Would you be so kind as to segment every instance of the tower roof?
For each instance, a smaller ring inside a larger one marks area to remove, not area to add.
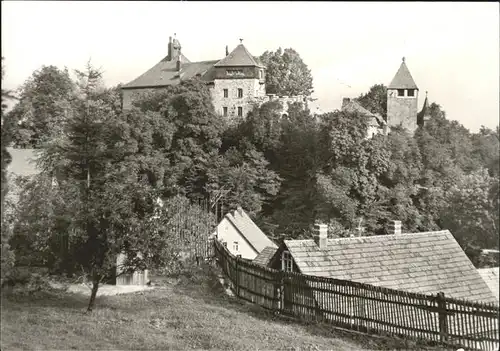
[[[405,58],[403,58],[401,65],[393,79],[388,87],[390,89],[418,89],[418,88],[412,77],[410,72],[405,62]]]
[[[252,56],[243,44],[239,44],[231,53],[217,63],[214,67],[222,67],[249,66],[253,66],[262,67],[262,64],[259,64],[256,59]]]

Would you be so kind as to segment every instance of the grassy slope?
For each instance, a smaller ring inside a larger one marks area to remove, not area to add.
[[[200,278],[203,273],[189,279],[185,278],[174,284],[166,284],[161,288],[150,292],[98,298],[96,310],[90,315],[84,314],[87,297],[66,293],[42,292],[30,297],[15,295],[2,296],[1,335],[1,349],[6,351],[19,349],[26,350],[68,350],[72,349],[87,350],[180,350],[207,349],[232,350],[357,350],[370,348],[385,349],[398,346],[381,345],[380,341],[332,332],[331,328],[287,322],[248,304],[244,304],[224,296],[213,281]]]

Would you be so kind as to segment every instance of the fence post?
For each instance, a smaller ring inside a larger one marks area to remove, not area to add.
[[[445,296],[443,292],[441,292],[437,294],[438,315],[439,321],[440,342],[444,342],[443,343],[448,341],[448,332],[447,313],[447,309]]]
[[[240,282],[239,275],[240,277],[239,270],[239,264],[241,256],[242,255],[238,255],[236,256],[235,265],[235,271],[236,275],[235,284],[236,285],[235,290],[236,296],[239,297],[240,295]]]

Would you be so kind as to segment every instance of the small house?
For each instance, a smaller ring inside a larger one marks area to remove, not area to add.
[[[341,238],[328,238],[327,225],[317,225],[314,239],[300,240],[285,240],[275,252],[272,258],[268,260],[267,266],[278,269],[298,272],[303,274],[347,280],[398,290],[428,294],[443,292],[448,297],[493,303],[497,301],[483,279],[449,231],[447,230],[417,233],[401,233],[401,225],[399,221],[394,221],[392,234]]]
[[[213,235],[221,242],[225,245],[230,253],[248,260],[254,260],[267,246],[277,250],[277,245],[259,228],[242,208],[238,207],[237,209],[226,214],[217,226],[216,231]]]

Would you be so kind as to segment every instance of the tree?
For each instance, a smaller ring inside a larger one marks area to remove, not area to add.
[[[19,90],[19,103],[15,105],[13,109],[9,114],[11,135],[15,145],[21,147],[39,148],[46,142],[58,136],[62,133],[62,126],[68,115],[68,111],[71,101],[74,97],[75,85],[71,78],[67,69],[61,70],[54,66],[43,66],[38,70],[36,70],[33,74],[23,85]]]
[[[191,197],[207,196],[205,187],[207,171],[218,154],[222,141],[222,134],[225,128],[225,122],[222,117],[215,113],[210,92],[204,83],[198,80],[189,80],[175,86],[171,86],[162,91],[146,94],[134,104],[143,112],[158,113],[171,127],[171,145],[165,155],[170,165],[163,178],[165,190],[169,195],[181,193]]]
[[[267,51],[262,54],[260,58],[263,63],[267,68],[266,75],[266,87],[267,93],[271,94],[286,95],[290,96],[299,95],[310,96],[313,91],[313,80],[310,69],[303,61],[298,53],[294,49],[290,48],[283,50],[280,48],[274,52]]]
[[[115,264],[117,255],[123,252],[130,258],[125,264],[124,271],[144,268],[148,258],[156,257],[157,264],[161,259],[162,240],[167,240],[166,236],[158,235],[159,228],[148,223],[154,218],[156,201],[162,189],[156,189],[140,172],[142,166],[135,161],[139,143],[131,138],[131,127],[123,115],[117,113],[102,97],[102,90],[98,89],[101,75],[89,64],[85,72],[76,71],[79,78],[77,93],[70,110],[71,116],[65,120],[63,137],[52,140],[40,153],[40,165],[43,171],[41,176],[57,176],[57,184],[51,191],[58,195],[55,199],[59,210],[49,216],[49,225],[40,222],[43,218],[38,219],[42,229],[38,231],[43,243],[48,243],[54,235],[69,234],[68,256],[71,260],[71,264],[82,268],[90,278],[92,290],[87,311],[92,311],[95,305],[95,299],[100,283]]]
[[[368,92],[359,96],[357,100],[362,106],[371,112],[378,114],[384,118],[388,117],[387,116],[387,87],[382,84],[377,84],[372,86]]]
[[[11,235],[11,229],[5,220],[4,213],[4,203],[8,190],[7,168],[11,161],[11,154],[6,150],[10,142],[9,133],[7,133],[6,125],[4,119],[5,115],[5,111],[7,107],[6,100],[15,98],[11,91],[2,88],[1,91],[1,283],[3,284],[5,278],[9,274],[14,262],[14,256],[9,244],[9,240]],[[1,79],[3,81],[5,70],[3,62],[4,58],[2,56]]]
[[[447,205],[443,210],[441,215],[443,226],[451,231],[459,243],[469,256],[474,263],[477,263],[479,257],[470,254],[476,249],[491,248],[498,249],[499,232],[498,191],[498,180],[491,177],[485,168],[467,175],[463,175],[460,179],[450,190],[447,195]]]

